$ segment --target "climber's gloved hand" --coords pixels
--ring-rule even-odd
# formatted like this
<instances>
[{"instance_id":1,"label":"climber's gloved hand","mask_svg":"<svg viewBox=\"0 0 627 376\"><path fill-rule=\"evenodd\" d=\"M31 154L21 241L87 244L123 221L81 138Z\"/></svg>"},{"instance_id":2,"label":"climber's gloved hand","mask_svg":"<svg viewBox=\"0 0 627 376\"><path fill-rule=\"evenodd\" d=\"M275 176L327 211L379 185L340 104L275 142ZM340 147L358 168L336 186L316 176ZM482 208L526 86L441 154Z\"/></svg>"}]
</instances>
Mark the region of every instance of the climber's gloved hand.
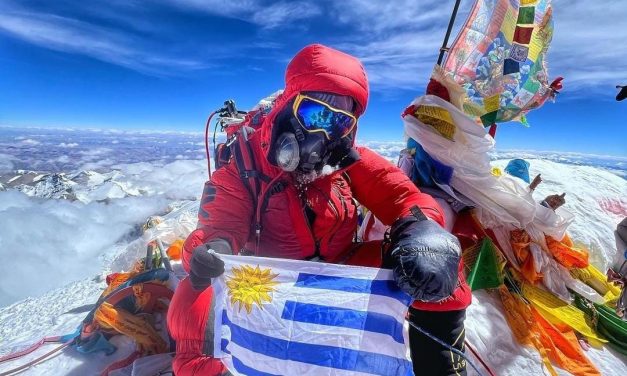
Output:
<instances>
[{"instance_id":1,"label":"climber's gloved hand","mask_svg":"<svg viewBox=\"0 0 627 376\"><path fill-rule=\"evenodd\" d=\"M400 288L416 300L428 302L435 302L443 300L452 295L458 284L458 267L461 255L461 247L456 237L449 233L434 221L428 220L424 214L415 206L412 210L413 215L399 219L392 226L390 234L390 251L385 254L383 267L393 269L394 277Z\"/></svg>"},{"instance_id":2,"label":"climber's gloved hand","mask_svg":"<svg viewBox=\"0 0 627 376\"><path fill-rule=\"evenodd\" d=\"M195 248L192 252L192 256L190 260L190 269L189 276L192 287L196 290L203 290L211 285L211 279L218 277L224 273L224 263L220 258L217 253L231 253L230 248L225 241L219 240L203 244Z\"/></svg>"}]
</instances>

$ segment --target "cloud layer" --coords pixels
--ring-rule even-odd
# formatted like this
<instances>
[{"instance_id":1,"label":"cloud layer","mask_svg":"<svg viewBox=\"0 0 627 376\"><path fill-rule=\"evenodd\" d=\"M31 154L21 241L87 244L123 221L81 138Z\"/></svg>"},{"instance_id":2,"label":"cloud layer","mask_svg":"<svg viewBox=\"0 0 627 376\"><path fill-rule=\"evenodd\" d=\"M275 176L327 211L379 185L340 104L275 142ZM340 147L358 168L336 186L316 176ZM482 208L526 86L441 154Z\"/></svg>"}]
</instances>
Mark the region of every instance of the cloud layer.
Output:
<instances>
[{"instance_id":1,"label":"cloud layer","mask_svg":"<svg viewBox=\"0 0 627 376\"><path fill-rule=\"evenodd\" d=\"M176 58L147 48L148 43L121 31L70 18L49 14L43 14L15 11L0 13L0 30L10 34L18 38L42 47L64 52L85 55L103 61L138 71L143 73L165 75L172 71L201 69L208 66L198 60L183 58Z\"/></svg>"},{"instance_id":2,"label":"cloud layer","mask_svg":"<svg viewBox=\"0 0 627 376\"><path fill-rule=\"evenodd\" d=\"M158 161L114 165L106 181L96 182L96 189L86 189L93 181L81 183L85 193L81 194L81 201L73 201L32 197L13 189L0 192L0 256L3 260L0 264L0 307L30 296L35 296L73 281L98 275L103 268L103 262L113 258L119 245L135 239L141 226L149 216L163 214L171 203L198 199L207 175L204 161L185 160L164 164ZM128 191L138 196L129 196Z\"/></svg>"},{"instance_id":3,"label":"cloud layer","mask_svg":"<svg viewBox=\"0 0 627 376\"><path fill-rule=\"evenodd\" d=\"M50 172L109 169L112 165L146 162L167 164L178 159L205 160L203 135L199 133L153 132L85 129L78 130L70 129L23 128L0 127L0 172L13 169L26 169Z\"/></svg>"},{"instance_id":4,"label":"cloud layer","mask_svg":"<svg viewBox=\"0 0 627 376\"><path fill-rule=\"evenodd\" d=\"M0 193L0 227L2 231L0 238L0 248L3 261L0 265L0 307L27 296L38 295L52 288L98 273L102 268L100 257L150 215L163 212L167 206L165 197L137 198L130 197L113 201L109 204L95 203L85 204L60 200L44 200L30 198L20 192L12 190Z\"/></svg>"},{"instance_id":5,"label":"cloud layer","mask_svg":"<svg viewBox=\"0 0 627 376\"><path fill-rule=\"evenodd\" d=\"M17 2L6 0L0 8L0 31L11 36L45 48L86 56L148 74L163 75L180 74L206 68L232 69L230 57L250 56L256 59L270 58L283 63L304 39L328 43L359 56L367 65L373 89L386 91L399 88L415 89L424 85L436 60L453 4L438 0L378 2L363 0L332 1L238 0L179 0L149 1L141 6L126 1L90 2L89 6L58 0L56 8L46 8L32 1ZM623 42L627 36L622 23L627 17L627 2L615 0L599 4L586 1L554 0L555 36L549 54L551 76L566 76L565 92L581 93L591 90L605 90L627 76L627 45ZM172 26L151 18L154 10L164 10L174 17L210 17L204 21L209 25L217 19L227 19L239 21L251 31L245 39L235 37L239 29L223 29L211 41L203 36L196 40L189 33L185 39ZM461 4L453 37L468 14L473 1L463 0Z\"/></svg>"}]
</instances>

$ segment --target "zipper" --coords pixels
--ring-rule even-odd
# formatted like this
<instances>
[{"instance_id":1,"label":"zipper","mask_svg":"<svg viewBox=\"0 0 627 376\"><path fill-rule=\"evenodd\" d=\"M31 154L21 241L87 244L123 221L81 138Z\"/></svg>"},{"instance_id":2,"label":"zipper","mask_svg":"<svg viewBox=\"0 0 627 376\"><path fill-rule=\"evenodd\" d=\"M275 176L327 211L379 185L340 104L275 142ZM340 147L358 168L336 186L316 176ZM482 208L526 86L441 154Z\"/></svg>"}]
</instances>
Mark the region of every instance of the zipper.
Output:
<instances>
[{"instance_id":1,"label":"zipper","mask_svg":"<svg viewBox=\"0 0 627 376\"><path fill-rule=\"evenodd\" d=\"M313 255L306 257L305 258L305 259L320 258L320 242L316 239L310 224L309 221L306 211L305 206L307 201L301 198L301 202L303 218L306 225L308 229L308 231L315 246L314 253Z\"/></svg>"},{"instance_id":2,"label":"zipper","mask_svg":"<svg viewBox=\"0 0 627 376\"><path fill-rule=\"evenodd\" d=\"M339 229L341 225L340 217L338 208L337 207L331 198L331 197L326 195L322 190L317 187L313 187L328 201L334 213L335 217L335 222L331 229L331 236L332 238L335 234L335 230ZM332 191L334 191L335 186L332 186Z\"/></svg>"},{"instance_id":3,"label":"zipper","mask_svg":"<svg viewBox=\"0 0 627 376\"><path fill-rule=\"evenodd\" d=\"M344 218L346 219L348 216L348 209L343 197L337 186L333 186L332 190L336 195L340 201L344 210ZM337 233L337 231L341 225L341 221L339 221L339 212L338 215L338 228L332 234L329 239L328 244L332 244L331 243Z\"/></svg>"}]
</instances>

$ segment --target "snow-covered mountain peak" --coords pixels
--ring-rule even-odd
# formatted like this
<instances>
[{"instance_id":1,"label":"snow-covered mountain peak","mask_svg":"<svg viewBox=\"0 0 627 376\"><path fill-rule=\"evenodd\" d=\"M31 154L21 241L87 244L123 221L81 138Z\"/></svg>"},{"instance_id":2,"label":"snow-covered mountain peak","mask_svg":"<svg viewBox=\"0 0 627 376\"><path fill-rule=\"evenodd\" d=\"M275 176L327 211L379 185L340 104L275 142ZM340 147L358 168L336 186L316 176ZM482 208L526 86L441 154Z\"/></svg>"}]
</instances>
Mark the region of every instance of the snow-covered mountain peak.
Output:
<instances>
[{"instance_id":1,"label":"snow-covered mountain peak","mask_svg":"<svg viewBox=\"0 0 627 376\"><path fill-rule=\"evenodd\" d=\"M73 187L77 185L76 183L67 178L65 174L59 173L55 173L51 174L41 174L36 176L33 180L34 185L21 184L15 188L30 196L42 198L74 200L76 197L74 193Z\"/></svg>"}]
</instances>

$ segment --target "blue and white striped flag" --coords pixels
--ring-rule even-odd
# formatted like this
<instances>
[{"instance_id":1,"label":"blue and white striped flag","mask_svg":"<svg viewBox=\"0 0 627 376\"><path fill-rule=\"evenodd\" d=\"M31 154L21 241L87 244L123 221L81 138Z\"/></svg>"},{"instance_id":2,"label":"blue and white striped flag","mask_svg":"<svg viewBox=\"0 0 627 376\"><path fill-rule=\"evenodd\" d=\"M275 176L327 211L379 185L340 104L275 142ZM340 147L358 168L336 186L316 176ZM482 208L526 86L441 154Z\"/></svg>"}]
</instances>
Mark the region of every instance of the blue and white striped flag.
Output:
<instances>
[{"instance_id":1,"label":"blue and white striped flag","mask_svg":"<svg viewBox=\"0 0 627 376\"><path fill-rule=\"evenodd\" d=\"M391 271L379 269L290 260L237 256L221 256L225 263L225 274L214 281L215 321L214 352L235 375L401 375L412 375L411 363L407 356L407 339L403 327L405 314L411 299L399 289L392 278Z\"/></svg>"}]
</instances>

